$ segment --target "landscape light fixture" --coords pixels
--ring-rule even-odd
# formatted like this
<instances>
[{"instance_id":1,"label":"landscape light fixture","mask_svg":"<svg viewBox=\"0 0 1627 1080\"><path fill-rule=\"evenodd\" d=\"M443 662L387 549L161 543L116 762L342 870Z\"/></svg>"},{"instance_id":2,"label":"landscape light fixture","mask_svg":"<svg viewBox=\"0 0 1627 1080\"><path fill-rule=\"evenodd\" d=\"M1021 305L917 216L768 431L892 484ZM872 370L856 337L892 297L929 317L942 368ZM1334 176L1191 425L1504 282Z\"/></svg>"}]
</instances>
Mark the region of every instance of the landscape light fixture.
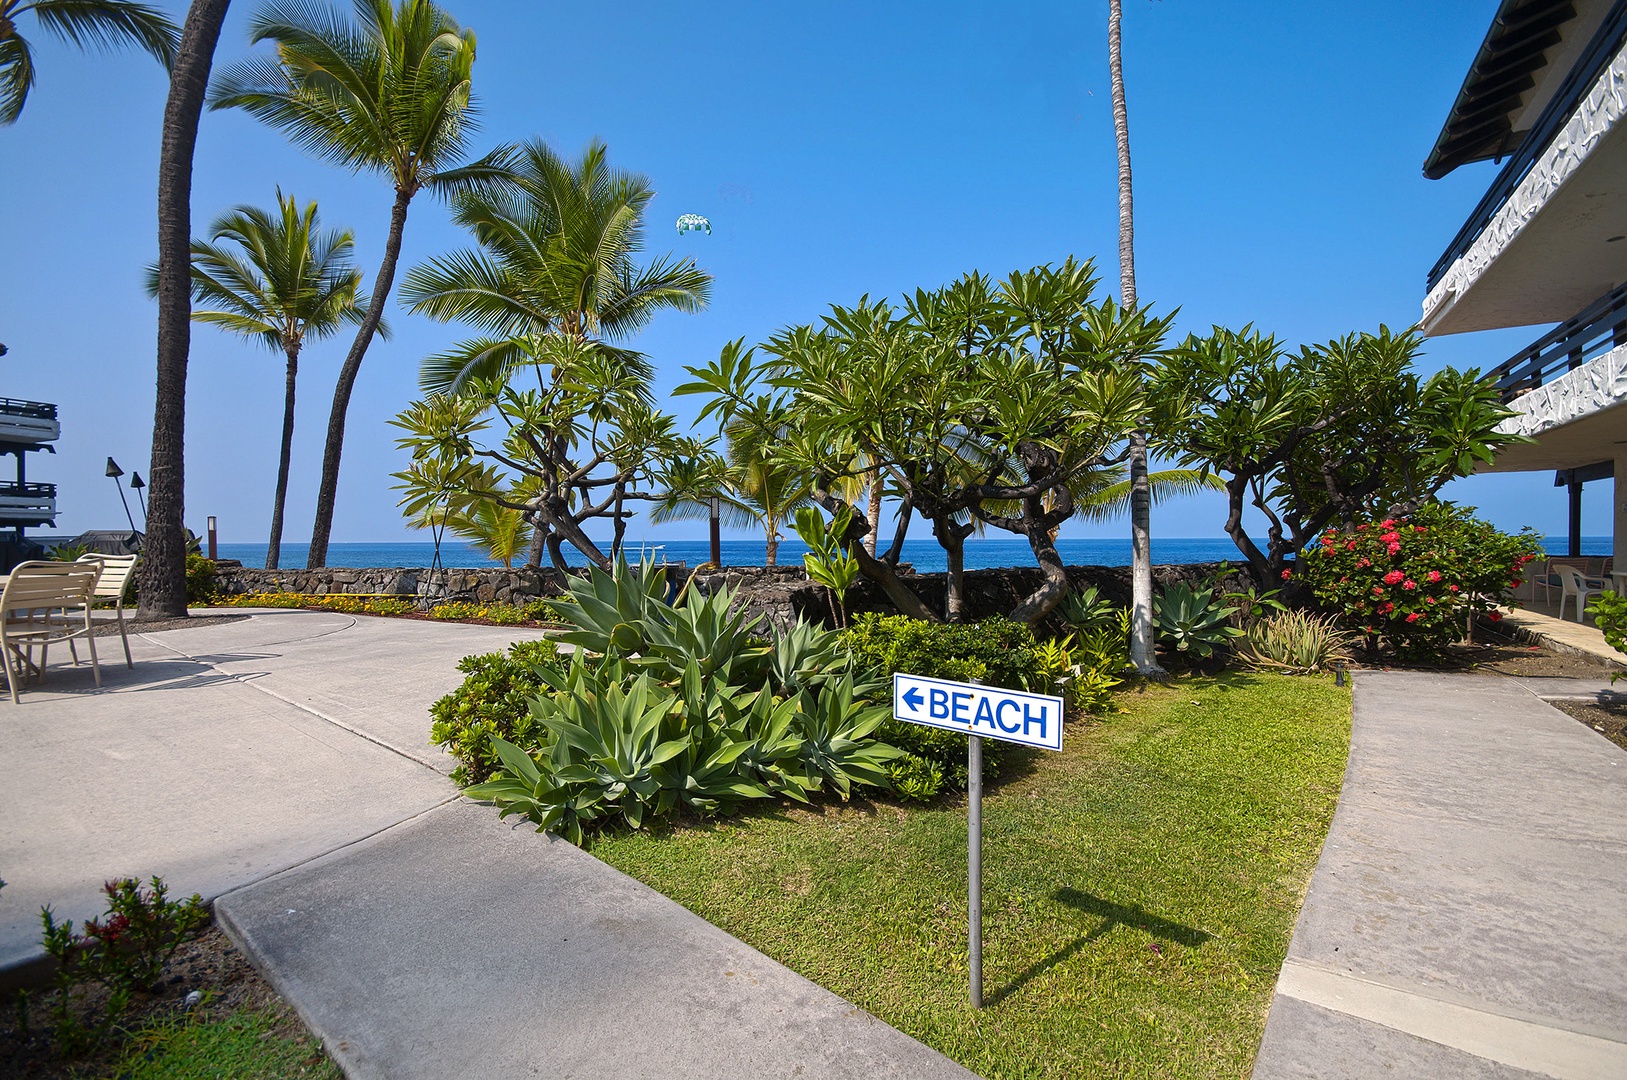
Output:
<instances>
[{"instance_id":1,"label":"landscape light fixture","mask_svg":"<svg viewBox=\"0 0 1627 1080\"><path fill-rule=\"evenodd\" d=\"M137 532L123 488L118 482L118 478L123 475L123 471L117 464L114 459L109 456L106 463L105 476L114 479L115 485L126 513L132 535Z\"/></svg>"},{"instance_id":2,"label":"landscape light fixture","mask_svg":"<svg viewBox=\"0 0 1627 1080\"><path fill-rule=\"evenodd\" d=\"M143 511L144 525L147 517L147 510L144 497L143 489L147 486L140 476L139 472L133 472L130 487L136 491L138 495L138 501Z\"/></svg>"}]
</instances>

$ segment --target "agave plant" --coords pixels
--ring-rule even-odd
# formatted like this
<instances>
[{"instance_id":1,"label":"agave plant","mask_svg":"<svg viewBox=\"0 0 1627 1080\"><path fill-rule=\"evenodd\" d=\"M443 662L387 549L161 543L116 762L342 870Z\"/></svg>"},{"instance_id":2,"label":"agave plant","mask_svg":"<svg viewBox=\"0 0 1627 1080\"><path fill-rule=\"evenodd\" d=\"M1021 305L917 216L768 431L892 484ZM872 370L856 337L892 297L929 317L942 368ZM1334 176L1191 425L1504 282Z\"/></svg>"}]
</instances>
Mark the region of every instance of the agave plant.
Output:
<instances>
[{"instance_id":1,"label":"agave plant","mask_svg":"<svg viewBox=\"0 0 1627 1080\"><path fill-rule=\"evenodd\" d=\"M752 698L750 707L740 713L731 726L736 737L749 744L736 762L741 776L754 780L775 794L780 794L800 802L808 802L808 793L820 786L817 778L810 777L803 767L806 739L803 733L801 697L776 698L766 686Z\"/></svg>"},{"instance_id":2,"label":"agave plant","mask_svg":"<svg viewBox=\"0 0 1627 1080\"><path fill-rule=\"evenodd\" d=\"M690 749L690 737L675 728L675 697L641 674L625 689L614 681L588 692L587 686L556 698L544 696L534 700L533 713L549 732L544 754L537 758L494 735L493 748L503 764L495 778L465 790L471 797L496 801L503 815L524 814L538 826L538 831L555 830L577 845L583 843L586 825L619 813L630 827L639 827L647 810L666 811L676 800L669 777L658 768Z\"/></svg>"},{"instance_id":3,"label":"agave plant","mask_svg":"<svg viewBox=\"0 0 1627 1080\"><path fill-rule=\"evenodd\" d=\"M1108 599L1101 595L1097 586L1090 585L1080 591L1067 593L1060 606L1060 613L1065 621L1079 631L1088 632L1109 624L1115 617L1118 610Z\"/></svg>"},{"instance_id":4,"label":"agave plant","mask_svg":"<svg viewBox=\"0 0 1627 1080\"><path fill-rule=\"evenodd\" d=\"M798 695L798 714L804 739L802 754L805 775L811 781L828 781L845 800L855 782L884 788L889 785L886 763L900 756L903 751L870 738L892 711L886 706L871 706L856 698L852 675L845 675L826 686L818 696L806 690Z\"/></svg>"},{"instance_id":5,"label":"agave plant","mask_svg":"<svg viewBox=\"0 0 1627 1080\"><path fill-rule=\"evenodd\" d=\"M1308 674L1329 668L1337 661L1348 661L1351 635L1337 629L1332 620L1306 612L1289 610L1250 623L1237 650L1239 657L1251 667L1293 674Z\"/></svg>"},{"instance_id":6,"label":"agave plant","mask_svg":"<svg viewBox=\"0 0 1627 1080\"><path fill-rule=\"evenodd\" d=\"M793 695L804 689L815 689L853 668L852 653L842 634L798 618L786 628L774 632L772 650L768 664L768 673L776 694ZM879 688L879 684L867 681L855 691L862 697Z\"/></svg>"},{"instance_id":7,"label":"agave plant","mask_svg":"<svg viewBox=\"0 0 1627 1080\"><path fill-rule=\"evenodd\" d=\"M735 590L722 589L708 597L691 589L677 608L661 603L651 604L643 628L646 641L638 662L667 682L679 676L691 661L698 665L701 675L728 683L743 684L757 682L772 648L755 635L762 619L732 610L736 596Z\"/></svg>"},{"instance_id":8,"label":"agave plant","mask_svg":"<svg viewBox=\"0 0 1627 1080\"><path fill-rule=\"evenodd\" d=\"M623 558L618 556L611 574L592 566L586 578L573 577L567 580L567 597L550 602L554 615L575 628L559 635L559 640L602 655L614 650L623 655L641 654L649 647L644 629L652 618L672 609L666 604L667 582L665 569L644 561L635 575Z\"/></svg>"},{"instance_id":9,"label":"agave plant","mask_svg":"<svg viewBox=\"0 0 1627 1080\"><path fill-rule=\"evenodd\" d=\"M1243 633L1228 622L1237 609L1221 602L1213 589L1196 589L1178 582L1166 586L1155 605L1155 617L1159 640L1179 652L1198 659L1205 659Z\"/></svg>"}]
</instances>

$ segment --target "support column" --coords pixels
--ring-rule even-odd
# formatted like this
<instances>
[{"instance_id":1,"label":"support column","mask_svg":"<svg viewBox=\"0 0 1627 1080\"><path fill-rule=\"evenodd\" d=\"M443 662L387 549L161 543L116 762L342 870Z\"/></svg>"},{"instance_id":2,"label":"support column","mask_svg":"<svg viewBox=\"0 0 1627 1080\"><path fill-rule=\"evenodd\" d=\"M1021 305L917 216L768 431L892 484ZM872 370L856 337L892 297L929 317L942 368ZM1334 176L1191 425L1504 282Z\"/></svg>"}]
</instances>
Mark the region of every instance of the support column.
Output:
<instances>
[{"instance_id":1,"label":"support column","mask_svg":"<svg viewBox=\"0 0 1627 1080\"><path fill-rule=\"evenodd\" d=\"M1627 569L1627 450L1617 452L1615 463L1615 474L1611 484L1612 513L1611 517L1613 538L1612 549L1614 569Z\"/></svg>"},{"instance_id":2,"label":"support column","mask_svg":"<svg viewBox=\"0 0 1627 1080\"><path fill-rule=\"evenodd\" d=\"M1582 483L1572 478L1568 485L1568 556L1575 558L1581 556Z\"/></svg>"}]
</instances>

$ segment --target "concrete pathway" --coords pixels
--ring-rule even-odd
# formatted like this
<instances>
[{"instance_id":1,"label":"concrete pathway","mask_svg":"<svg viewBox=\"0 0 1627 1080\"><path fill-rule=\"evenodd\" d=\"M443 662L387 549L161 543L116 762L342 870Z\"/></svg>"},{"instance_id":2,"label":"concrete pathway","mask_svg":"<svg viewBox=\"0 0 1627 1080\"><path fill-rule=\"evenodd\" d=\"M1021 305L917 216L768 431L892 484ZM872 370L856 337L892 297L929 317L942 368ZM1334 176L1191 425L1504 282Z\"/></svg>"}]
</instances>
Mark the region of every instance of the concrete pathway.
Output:
<instances>
[{"instance_id":1,"label":"concrete pathway","mask_svg":"<svg viewBox=\"0 0 1627 1080\"><path fill-rule=\"evenodd\" d=\"M77 921L101 911L100 883L113 876L161 874L181 896L197 891L214 901L218 921L308 1022L350 1077L972 1077L971 1072L758 953L674 903L572 846L498 819L495 810L463 801L445 776L453 761L427 742L428 705L460 681L456 660L538 632L277 610L239 622L132 637L135 670L108 662L98 691L87 668L52 667L47 684L0 713L4 771L0 795L0 986L40 961L38 911L44 902Z\"/></svg>"},{"instance_id":2,"label":"concrete pathway","mask_svg":"<svg viewBox=\"0 0 1627 1080\"><path fill-rule=\"evenodd\" d=\"M1608 644L1601 630L1590 622L1578 623L1569 619L1560 619L1546 610L1539 609L1534 602L1519 608L1504 608L1501 628L1559 652L1586 658L1608 668L1619 670L1627 666L1627 658Z\"/></svg>"},{"instance_id":3,"label":"concrete pathway","mask_svg":"<svg viewBox=\"0 0 1627 1080\"><path fill-rule=\"evenodd\" d=\"M537 835L529 825L499 824L493 809L460 800L346 850L220 898L215 909L223 926L307 1021L351 1078L651 1078L878 1077L972 1078L974 1074L714 927L675 903L562 840Z\"/></svg>"},{"instance_id":4,"label":"concrete pathway","mask_svg":"<svg viewBox=\"0 0 1627 1080\"><path fill-rule=\"evenodd\" d=\"M1627 1078L1627 754L1538 697L1588 697L1609 691L1606 680L1541 680L1399 672L1361 672L1356 676L1353 742L1341 799L1280 977L1254 1073L1256 1080L1301 1077Z\"/></svg>"},{"instance_id":5,"label":"concrete pathway","mask_svg":"<svg viewBox=\"0 0 1627 1080\"><path fill-rule=\"evenodd\" d=\"M427 707L461 680L455 662L468 653L500 649L533 631L274 610L238 622L130 637L135 669L126 668L117 639L99 638L104 686L97 690L88 665L72 668L54 655L45 685L30 685L18 706L0 701L0 880L0 977L41 958L38 910L45 904L76 922L103 911L100 883L116 876L162 876L181 896L199 892L209 899L409 819L456 796L444 776L452 760L427 743Z\"/></svg>"}]
</instances>

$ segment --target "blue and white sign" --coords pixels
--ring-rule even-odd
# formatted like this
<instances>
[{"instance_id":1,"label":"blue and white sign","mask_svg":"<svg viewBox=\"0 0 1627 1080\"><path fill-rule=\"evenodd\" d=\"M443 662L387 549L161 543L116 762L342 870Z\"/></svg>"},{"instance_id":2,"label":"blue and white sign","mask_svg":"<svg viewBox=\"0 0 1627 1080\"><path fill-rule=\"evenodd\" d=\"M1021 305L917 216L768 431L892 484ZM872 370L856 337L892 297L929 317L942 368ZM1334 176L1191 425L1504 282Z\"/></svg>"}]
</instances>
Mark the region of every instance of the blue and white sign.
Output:
<instances>
[{"instance_id":1,"label":"blue and white sign","mask_svg":"<svg viewBox=\"0 0 1627 1080\"><path fill-rule=\"evenodd\" d=\"M966 683L895 673L893 690L894 716L899 720L1051 750L1062 749L1063 701L1056 697Z\"/></svg>"}]
</instances>

